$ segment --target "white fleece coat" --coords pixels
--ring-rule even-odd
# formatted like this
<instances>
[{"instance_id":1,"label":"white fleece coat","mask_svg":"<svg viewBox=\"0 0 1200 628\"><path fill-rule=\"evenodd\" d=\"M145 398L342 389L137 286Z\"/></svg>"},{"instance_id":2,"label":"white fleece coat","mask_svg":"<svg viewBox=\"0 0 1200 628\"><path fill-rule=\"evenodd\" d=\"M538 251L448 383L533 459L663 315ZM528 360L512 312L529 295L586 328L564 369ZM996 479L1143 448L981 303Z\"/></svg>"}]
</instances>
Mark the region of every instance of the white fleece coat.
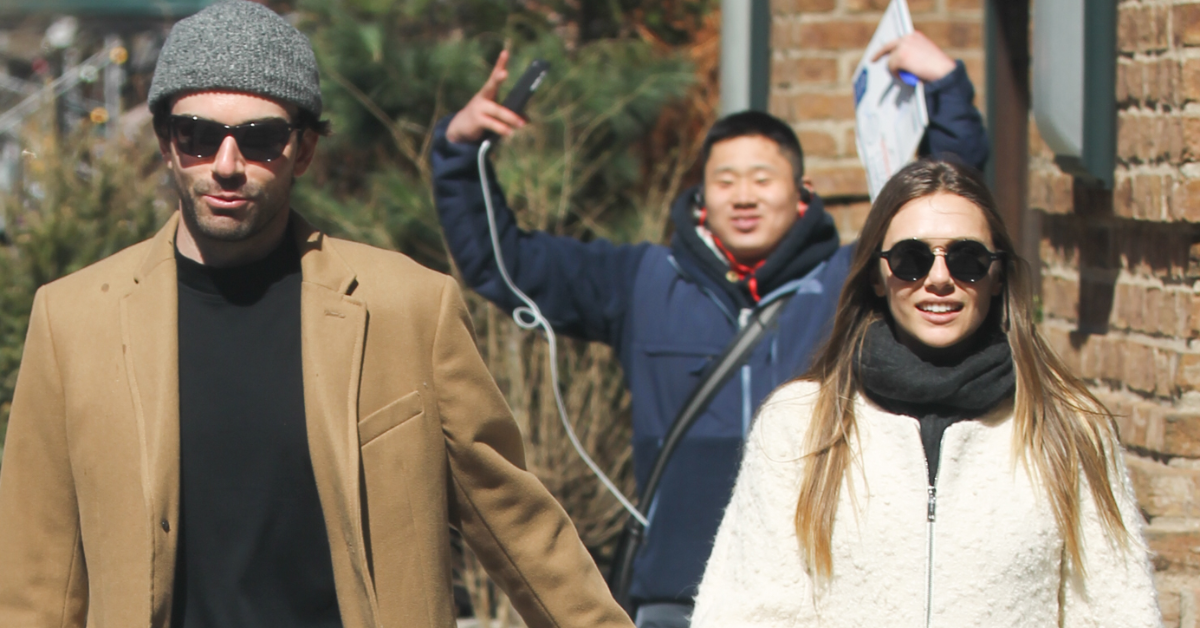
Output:
<instances>
[{"instance_id":1,"label":"white fleece coat","mask_svg":"<svg viewBox=\"0 0 1200 628\"><path fill-rule=\"evenodd\" d=\"M1095 627L1134 628L1162 626L1135 498L1119 453L1114 461L1114 489L1125 525L1132 533L1129 551L1118 549L1104 533L1089 488L1081 487L1084 570L1069 562L1044 490L1014 459L1011 403L984 417L950 425L942 440L934 523L928 522L929 496L926 464L916 418L887 413L862 397L856 398L857 438L848 484L843 484L832 540L833 577L817 587L809 576L793 526L803 468L802 452L817 388L813 382L796 382L783 387L766 400L747 442L744 460L699 590L692 628L712 628L808 626L838 627ZM927 618L927 598L933 601Z\"/></svg>"}]
</instances>

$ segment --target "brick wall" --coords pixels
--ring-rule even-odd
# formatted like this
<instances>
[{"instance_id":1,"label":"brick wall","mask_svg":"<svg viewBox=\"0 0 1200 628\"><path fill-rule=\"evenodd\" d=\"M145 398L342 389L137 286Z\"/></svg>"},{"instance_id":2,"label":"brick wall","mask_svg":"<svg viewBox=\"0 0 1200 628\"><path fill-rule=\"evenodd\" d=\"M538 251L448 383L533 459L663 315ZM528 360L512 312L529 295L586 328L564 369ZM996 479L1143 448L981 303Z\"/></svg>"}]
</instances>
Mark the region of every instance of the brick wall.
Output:
<instances>
[{"instance_id":1,"label":"brick wall","mask_svg":"<svg viewBox=\"0 0 1200 628\"><path fill-rule=\"evenodd\" d=\"M793 124L805 151L807 172L812 176L817 192L828 200L844 240L854 239L868 210L866 179L857 156L854 135L854 113L851 76L889 0L773 0L771 112ZM908 0L915 25L952 56L964 61L977 91L977 102L982 110L984 81L982 20L983 0Z\"/></svg>"},{"instance_id":2,"label":"brick wall","mask_svg":"<svg viewBox=\"0 0 1200 628\"><path fill-rule=\"evenodd\" d=\"M1041 256L1044 332L1057 350L1116 413L1129 451L1127 458L1145 517L1147 538L1154 553L1162 608L1168 627L1199 628L1200 596L1200 3L1171 0L1122 0L1119 5L1117 98L1118 108L1118 163L1113 192L1091 190L1058 170L1034 126L1030 140L1029 206L1040 214L1042 225Z\"/></svg>"}]
</instances>

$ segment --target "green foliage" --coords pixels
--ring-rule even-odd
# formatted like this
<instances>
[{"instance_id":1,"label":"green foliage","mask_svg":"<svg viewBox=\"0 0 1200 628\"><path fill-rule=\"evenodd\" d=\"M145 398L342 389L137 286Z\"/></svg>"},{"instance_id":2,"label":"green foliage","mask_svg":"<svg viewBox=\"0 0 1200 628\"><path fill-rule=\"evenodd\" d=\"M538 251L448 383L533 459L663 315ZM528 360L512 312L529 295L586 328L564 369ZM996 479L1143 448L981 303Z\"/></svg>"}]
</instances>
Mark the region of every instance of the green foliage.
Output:
<instances>
[{"instance_id":1,"label":"green foliage","mask_svg":"<svg viewBox=\"0 0 1200 628\"><path fill-rule=\"evenodd\" d=\"M541 16L499 11L509 3L476 1L477 17L463 22L443 3L346 3L335 0L310 0L301 4L325 78L323 97L336 133L325 141L314 173L298 186L298 202L317 224L341 234L413 253L422 263L444 270L449 268L445 255L437 250L440 239L430 192L428 152L431 130L436 121L466 103L487 77L496 54L507 40L513 55L508 68L515 78L534 57L550 61L552 73L526 111L534 126L498 149L501 179L515 208L533 211L522 216L526 224L579 236L598 227L601 235L623 241L636 237L636 217L647 183L636 151L666 105L681 98L694 80L692 69L679 55L662 53L641 39L604 39L573 47ZM547 212L532 207L516 182L532 183L552 206ZM485 30L480 23L494 24L498 31ZM413 17L416 4L425 8Z\"/></svg>"},{"instance_id":2,"label":"green foliage","mask_svg":"<svg viewBox=\"0 0 1200 628\"><path fill-rule=\"evenodd\" d=\"M0 198L7 222L10 245L0 249L0 351L0 436L7 420L34 293L41 286L114 253L153 234L164 218L166 205L158 198L162 177L156 145L147 133L135 140L104 143L84 132L60 144L50 135L27 137L23 163L24 185L14 193Z\"/></svg>"}]
</instances>

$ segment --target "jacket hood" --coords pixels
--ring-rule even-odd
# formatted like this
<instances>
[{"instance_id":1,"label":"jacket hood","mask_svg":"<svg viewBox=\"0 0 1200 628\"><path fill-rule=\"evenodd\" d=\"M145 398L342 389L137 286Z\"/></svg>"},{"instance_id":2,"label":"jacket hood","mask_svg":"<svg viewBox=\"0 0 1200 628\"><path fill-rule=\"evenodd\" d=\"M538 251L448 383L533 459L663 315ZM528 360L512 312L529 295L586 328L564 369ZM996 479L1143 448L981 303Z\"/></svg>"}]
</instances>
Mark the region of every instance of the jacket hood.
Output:
<instances>
[{"instance_id":1,"label":"jacket hood","mask_svg":"<svg viewBox=\"0 0 1200 628\"><path fill-rule=\"evenodd\" d=\"M725 291L742 307L753 307L756 302L747 283L751 277L756 278L760 295L765 296L788 282L802 278L837 251L840 243L833 218L824 209L822 198L814 193L803 216L795 222L762 266L746 277L740 279L731 274L728 262L706 242L697 231L699 215L698 197L701 187L697 185L686 190L676 198L671 210L671 217L675 230L671 248L674 255L688 259Z\"/></svg>"}]
</instances>

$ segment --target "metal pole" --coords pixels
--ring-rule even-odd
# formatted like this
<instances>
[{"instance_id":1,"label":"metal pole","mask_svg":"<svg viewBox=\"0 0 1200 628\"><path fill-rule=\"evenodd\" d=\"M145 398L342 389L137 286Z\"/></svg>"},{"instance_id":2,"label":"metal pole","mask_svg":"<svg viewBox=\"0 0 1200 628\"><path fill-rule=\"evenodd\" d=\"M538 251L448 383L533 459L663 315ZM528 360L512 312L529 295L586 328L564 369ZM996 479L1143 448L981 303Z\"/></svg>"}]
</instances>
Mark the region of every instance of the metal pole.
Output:
<instances>
[{"instance_id":1,"label":"metal pole","mask_svg":"<svg viewBox=\"0 0 1200 628\"><path fill-rule=\"evenodd\" d=\"M720 73L721 87L720 102L721 116L746 110L767 111L770 82L770 0L721 0L722 18Z\"/></svg>"}]
</instances>

